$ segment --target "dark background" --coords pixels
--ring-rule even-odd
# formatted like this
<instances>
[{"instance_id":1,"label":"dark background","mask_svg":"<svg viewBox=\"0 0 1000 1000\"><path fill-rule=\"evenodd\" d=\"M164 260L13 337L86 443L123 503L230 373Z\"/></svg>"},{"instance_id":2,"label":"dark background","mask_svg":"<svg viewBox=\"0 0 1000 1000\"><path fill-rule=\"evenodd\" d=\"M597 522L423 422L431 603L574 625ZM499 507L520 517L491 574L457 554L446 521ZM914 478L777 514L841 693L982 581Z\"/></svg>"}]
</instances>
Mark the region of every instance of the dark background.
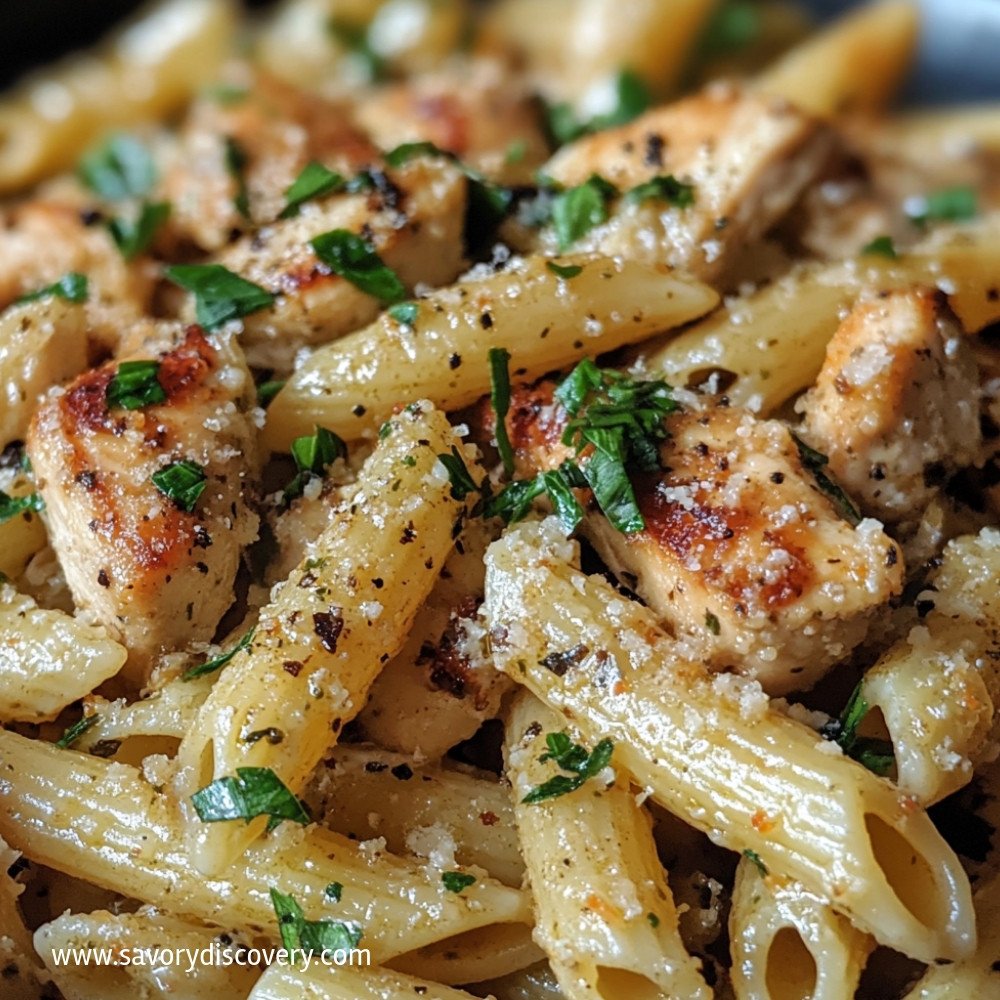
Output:
<instances>
[{"instance_id":1,"label":"dark background","mask_svg":"<svg viewBox=\"0 0 1000 1000\"><path fill-rule=\"evenodd\" d=\"M954 102L980 99L1000 100L1000 0L921 0L924 9L925 25L919 63L908 91L911 100L923 102ZM141 5L135 0L0 0L0 86L6 85L26 71L68 51L91 43L123 16ZM822 16L829 16L855 4L858 0L799 0ZM268 0L243 0L250 7L265 7Z\"/></svg>"}]
</instances>

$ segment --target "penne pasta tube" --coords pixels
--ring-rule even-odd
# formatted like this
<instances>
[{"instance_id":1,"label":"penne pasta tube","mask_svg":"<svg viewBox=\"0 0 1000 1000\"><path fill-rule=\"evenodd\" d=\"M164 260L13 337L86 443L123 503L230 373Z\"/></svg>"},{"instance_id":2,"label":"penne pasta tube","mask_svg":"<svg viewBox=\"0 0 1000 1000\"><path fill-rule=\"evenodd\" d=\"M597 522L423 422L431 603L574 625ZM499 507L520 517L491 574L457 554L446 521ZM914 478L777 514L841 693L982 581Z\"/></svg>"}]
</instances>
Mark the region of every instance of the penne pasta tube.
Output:
<instances>
[{"instance_id":1,"label":"penne pasta tube","mask_svg":"<svg viewBox=\"0 0 1000 1000\"><path fill-rule=\"evenodd\" d=\"M732 984L737 1000L785 1000L792 997L807 997L811 1000L853 1000L863 969L875 942L830 907L828 903L797 884L762 872L755 861L745 857L738 865L729 919Z\"/></svg>"},{"instance_id":2,"label":"penne pasta tube","mask_svg":"<svg viewBox=\"0 0 1000 1000\"><path fill-rule=\"evenodd\" d=\"M552 765L546 763L547 737L563 730L563 718L525 692L510 707L507 723L506 757L514 807L537 911L536 938L544 948L566 1000L625 997L706 999L711 996L696 961L685 951L678 929L678 914L655 849L650 819L636 802L627 773L617 767L599 775L591 787L534 802L524 800L552 776Z\"/></svg>"},{"instance_id":3,"label":"penne pasta tube","mask_svg":"<svg viewBox=\"0 0 1000 1000\"><path fill-rule=\"evenodd\" d=\"M105 911L90 913L66 913L39 927L34 936L35 945L64 1000L131 1000L176 995L188 1000L245 1000L259 976L259 969L232 961L226 964L211 961L213 947L233 953L249 946L236 932L219 932L174 918L153 910L135 913L115 914ZM107 949L117 956L115 965L80 961L58 961L56 956L65 955L66 949L94 950Z\"/></svg>"},{"instance_id":4,"label":"penne pasta tube","mask_svg":"<svg viewBox=\"0 0 1000 1000\"><path fill-rule=\"evenodd\" d=\"M424 403L411 406L390 421L380 443L359 474L357 493L317 539L311 551L262 611L252 639L225 668L180 747L175 790L181 801L194 862L205 873L221 873L263 830L266 818L203 822L188 799L213 781L235 776L238 768L267 768L294 793L298 791L344 725L360 711L373 678L403 644L415 616L452 548L465 508L454 496L440 454L447 454L460 442L443 415Z\"/></svg>"},{"instance_id":5,"label":"penne pasta tube","mask_svg":"<svg viewBox=\"0 0 1000 1000\"><path fill-rule=\"evenodd\" d=\"M317 964L307 970L286 966L272 966L261 978L247 1000L414 1000L417 996L423 1000L473 1000L472 995L464 991L380 968L357 969L348 967L324 967Z\"/></svg>"},{"instance_id":6,"label":"penne pasta tube","mask_svg":"<svg viewBox=\"0 0 1000 1000\"><path fill-rule=\"evenodd\" d=\"M235 929L279 943L280 935L269 892L273 888L296 899L309 919L356 922L362 931L361 946L370 950L374 960L382 961L481 927L531 921L525 894L481 876L460 894L447 891L438 871L383 852L378 842L363 845L316 826L301 830L286 824L264 845L253 846L221 875L205 879L190 862L176 812L168 797L145 781L135 768L56 748L3 730L0 734L0 834L32 860L166 910L172 914ZM342 885L341 901L335 903L325 892L333 882Z\"/></svg>"},{"instance_id":7,"label":"penne pasta tube","mask_svg":"<svg viewBox=\"0 0 1000 1000\"><path fill-rule=\"evenodd\" d=\"M0 967L2 971L4 1000L43 1000L42 986L44 979L44 968L35 951L30 934L22 918L17 900L24 888L10 876L8 869L20 858L18 852L10 849L5 841L0 836Z\"/></svg>"},{"instance_id":8,"label":"penne pasta tube","mask_svg":"<svg viewBox=\"0 0 1000 1000\"><path fill-rule=\"evenodd\" d=\"M561 267L582 269L572 277L560 277L543 257L528 257L502 272L479 280L462 282L421 299L413 324L402 324L387 313L370 326L319 349L291 377L269 408L263 439L272 450L286 450L294 438L320 423L349 440L373 435L396 405L425 397L448 411L468 406L490 390L489 347L504 346L512 355L512 370L518 378L531 379L580 359L638 341L701 316L719 300L715 292L701 283L660 266L583 256L561 258Z\"/></svg>"},{"instance_id":9,"label":"penne pasta tube","mask_svg":"<svg viewBox=\"0 0 1000 1000\"><path fill-rule=\"evenodd\" d=\"M756 79L756 87L764 93L783 97L814 114L832 116L847 112L884 110L896 94L914 58L919 28L919 10L910 0L879 0L850 13L799 44L762 72Z\"/></svg>"},{"instance_id":10,"label":"penne pasta tube","mask_svg":"<svg viewBox=\"0 0 1000 1000\"><path fill-rule=\"evenodd\" d=\"M0 582L0 721L36 722L54 719L61 710L118 673L127 658L127 649L110 638L103 626L87 624L61 611L40 609L31 598L20 594L10 585Z\"/></svg>"},{"instance_id":11,"label":"penne pasta tube","mask_svg":"<svg viewBox=\"0 0 1000 1000\"><path fill-rule=\"evenodd\" d=\"M968 881L955 855L914 800L848 758L806 726L769 709L760 687L733 675L710 676L703 666L682 660L646 608L621 596L602 578L585 576L571 565L577 551L552 520L518 526L488 550L485 612L496 664L573 722L591 744L611 737L621 763L664 806L729 849L755 851L770 871L797 880L885 944L921 960L964 957L976 947ZM565 655L551 670L551 654L573 652L572 667L564 670Z\"/></svg>"}]
</instances>

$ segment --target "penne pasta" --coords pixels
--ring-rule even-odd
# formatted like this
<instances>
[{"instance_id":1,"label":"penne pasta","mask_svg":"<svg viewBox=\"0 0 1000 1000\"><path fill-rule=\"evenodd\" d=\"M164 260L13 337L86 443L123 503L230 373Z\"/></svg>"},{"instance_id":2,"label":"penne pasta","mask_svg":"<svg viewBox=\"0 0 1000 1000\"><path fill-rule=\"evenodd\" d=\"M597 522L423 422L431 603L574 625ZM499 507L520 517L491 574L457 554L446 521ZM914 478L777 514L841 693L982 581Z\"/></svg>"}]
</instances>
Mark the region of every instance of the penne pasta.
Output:
<instances>
[{"instance_id":1,"label":"penne pasta","mask_svg":"<svg viewBox=\"0 0 1000 1000\"><path fill-rule=\"evenodd\" d=\"M612 737L623 764L662 804L730 849L755 851L770 871L798 880L887 945L922 960L967 955L976 946L968 882L956 857L916 804L818 738L811 729L769 710L759 686L725 675L712 680L702 666L683 661L643 606L622 598L601 578L585 576L571 566L576 550L551 522L518 526L488 550L485 612L497 665L575 723L590 742ZM573 669L549 669L546 657L575 649Z\"/></svg>"},{"instance_id":2,"label":"penne pasta","mask_svg":"<svg viewBox=\"0 0 1000 1000\"><path fill-rule=\"evenodd\" d=\"M552 768L545 765L547 739L563 727L563 718L527 694L521 694L508 710L506 757L514 807L537 911L536 933L566 999L635 997L707 999L710 995L697 963L685 951L678 930L678 915L655 849L649 817L637 805L626 774L616 768L598 776L594 790L571 792L536 802L528 801L533 791L544 787Z\"/></svg>"},{"instance_id":3,"label":"penne pasta","mask_svg":"<svg viewBox=\"0 0 1000 1000\"><path fill-rule=\"evenodd\" d=\"M417 997L427 1000L472 1000L472 995L464 991L384 969L316 968L305 970L290 967L274 966L265 973L250 994L249 1000L412 1000Z\"/></svg>"},{"instance_id":4,"label":"penne pasta","mask_svg":"<svg viewBox=\"0 0 1000 1000\"><path fill-rule=\"evenodd\" d=\"M19 857L18 852L11 850L0 836L0 964L3 970L4 997L10 1000L43 1000L44 968L35 951L30 934L24 923L18 904L18 898L24 889L9 875L9 870Z\"/></svg>"},{"instance_id":5,"label":"penne pasta","mask_svg":"<svg viewBox=\"0 0 1000 1000\"><path fill-rule=\"evenodd\" d=\"M564 258L559 266L582 269L571 278L560 277L542 257L530 257L493 276L463 282L421 299L413 324L403 324L385 313L376 323L314 353L309 362L296 371L269 408L264 439L273 450L286 450L295 436L320 423L349 440L372 436L398 403L422 397L449 411L467 406L489 391L490 373L487 356L490 346L506 346L518 376L530 379L579 359L635 342L703 315L718 299L709 287L660 267L592 257Z\"/></svg>"}]
</instances>

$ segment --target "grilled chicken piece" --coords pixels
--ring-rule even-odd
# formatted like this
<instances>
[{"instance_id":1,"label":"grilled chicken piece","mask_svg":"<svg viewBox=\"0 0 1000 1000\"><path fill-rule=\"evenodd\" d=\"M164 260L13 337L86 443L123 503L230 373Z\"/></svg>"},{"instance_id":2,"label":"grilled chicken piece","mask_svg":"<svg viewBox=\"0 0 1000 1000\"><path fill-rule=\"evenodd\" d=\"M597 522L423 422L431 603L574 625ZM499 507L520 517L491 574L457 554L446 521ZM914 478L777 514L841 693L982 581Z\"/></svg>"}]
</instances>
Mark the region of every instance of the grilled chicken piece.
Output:
<instances>
[{"instance_id":1,"label":"grilled chicken piece","mask_svg":"<svg viewBox=\"0 0 1000 1000\"><path fill-rule=\"evenodd\" d=\"M167 398L164 403L133 410L109 409L105 394L118 366L115 361L81 375L65 390L54 390L37 411L28 436L28 451L46 507L50 536L78 608L108 628L129 650L123 676L132 686L141 686L159 651L211 640L220 619L233 600L233 586L242 548L257 536L257 519L246 503L256 469L256 432L249 412L254 404L252 380L235 341L223 338L209 342L198 327L190 327L172 348L161 354L157 378ZM207 482L191 513L159 490L150 479L154 473L184 459L203 468Z\"/></svg>"},{"instance_id":2,"label":"grilled chicken piece","mask_svg":"<svg viewBox=\"0 0 1000 1000\"><path fill-rule=\"evenodd\" d=\"M207 251L219 250L229 242L233 232L245 229L249 220L258 224L273 221L285 207L285 192L308 162L316 160L348 177L379 156L379 151L350 121L348 107L301 91L264 74L256 74L242 93L223 99L206 95L194 104L164 169L163 196L173 206L168 226L173 233ZM247 201L242 211L238 198L244 189Z\"/></svg>"},{"instance_id":3,"label":"grilled chicken piece","mask_svg":"<svg viewBox=\"0 0 1000 1000\"><path fill-rule=\"evenodd\" d=\"M531 184L536 170L548 156L549 146L543 131L538 105L523 85L518 85L498 62L481 60L432 74L425 74L362 95L354 118L381 148L388 150L404 142L429 141L500 182L508 184Z\"/></svg>"},{"instance_id":4,"label":"grilled chicken piece","mask_svg":"<svg viewBox=\"0 0 1000 1000\"><path fill-rule=\"evenodd\" d=\"M15 298L55 282L71 271L88 276L89 294L85 305L88 336L107 351L115 349L121 329L148 310L157 274L148 260L127 264L103 225L88 225L87 203L75 192L64 197L41 198L21 203L0 214L0 307L10 304Z\"/></svg>"},{"instance_id":5,"label":"grilled chicken piece","mask_svg":"<svg viewBox=\"0 0 1000 1000\"><path fill-rule=\"evenodd\" d=\"M902 587L903 567L899 548L874 520L864 520L855 528L842 517L803 464L791 433L778 421L760 421L745 411L709 404L704 411L685 409L666 418L671 436L661 446L662 473L631 475L646 529L628 536L619 532L590 504L581 528L617 577L638 593L690 647L690 655L718 669L733 669L758 679L768 693L776 695L809 687L864 639L874 612ZM522 473L558 466L569 452L559 441L566 414L552 398L552 384L517 391L506 422Z\"/></svg>"},{"instance_id":6,"label":"grilled chicken piece","mask_svg":"<svg viewBox=\"0 0 1000 1000\"><path fill-rule=\"evenodd\" d=\"M828 346L825 361L814 387L798 404L804 414L803 437L829 457L829 469L869 515L895 525L917 521L942 484L953 472L976 461L981 445L978 374L975 357L942 292L917 288L892 292L874 300L859 303L843 321Z\"/></svg>"},{"instance_id":7,"label":"grilled chicken piece","mask_svg":"<svg viewBox=\"0 0 1000 1000\"><path fill-rule=\"evenodd\" d=\"M462 230L467 188L465 177L455 165L440 159L418 157L390 173L372 167L375 186L369 193L336 195L303 205L299 215L262 228L251 237L244 238L216 257L219 263L280 297L272 308L247 316L242 341L251 365L288 372L300 348L328 342L373 320L381 309L379 301L337 275L313 253L308 240L337 228L363 234L385 263L394 270L409 290L419 283L435 286L451 283L463 267Z\"/></svg>"},{"instance_id":8,"label":"grilled chicken piece","mask_svg":"<svg viewBox=\"0 0 1000 1000\"><path fill-rule=\"evenodd\" d=\"M778 222L822 169L833 148L833 135L825 126L781 100L748 94L730 85L713 85L700 93L649 112L625 126L586 137L560 150L543 171L565 187L579 185L595 173L625 192L657 176L669 175L694 186L694 205L679 208L655 197L636 203L621 199L605 224L595 227L575 244L575 249L593 249L609 255L624 254L662 261L687 270L706 281L722 279L742 250ZM556 236L550 231L542 237L554 251Z\"/></svg>"}]
</instances>

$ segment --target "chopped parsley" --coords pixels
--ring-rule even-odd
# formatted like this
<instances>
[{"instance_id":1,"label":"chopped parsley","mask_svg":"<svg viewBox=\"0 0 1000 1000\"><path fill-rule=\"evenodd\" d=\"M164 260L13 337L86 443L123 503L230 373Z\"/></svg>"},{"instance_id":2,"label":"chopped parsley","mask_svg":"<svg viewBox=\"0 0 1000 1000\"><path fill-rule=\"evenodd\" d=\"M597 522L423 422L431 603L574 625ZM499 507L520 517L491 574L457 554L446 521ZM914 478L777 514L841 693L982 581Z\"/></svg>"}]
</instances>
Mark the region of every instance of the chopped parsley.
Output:
<instances>
[{"instance_id":1,"label":"chopped parsley","mask_svg":"<svg viewBox=\"0 0 1000 1000\"><path fill-rule=\"evenodd\" d=\"M231 320L241 318L272 305L275 299L271 293L218 264L187 264L168 267L165 272L166 278L195 295L196 315L199 324L209 331Z\"/></svg>"},{"instance_id":2,"label":"chopped parsley","mask_svg":"<svg viewBox=\"0 0 1000 1000\"><path fill-rule=\"evenodd\" d=\"M858 736L858 728L871 707L861 692L863 684L859 683L852 693L840 717L827 723L820 731L824 738L836 742L848 756L857 761L877 775L886 776L890 771L894 763L893 745L890 741L872 737Z\"/></svg>"},{"instance_id":3,"label":"chopped parsley","mask_svg":"<svg viewBox=\"0 0 1000 1000\"><path fill-rule=\"evenodd\" d=\"M884 235L876 238L862 248L861 254L879 256L894 260L898 258L898 254L895 247L892 237Z\"/></svg>"},{"instance_id":4,"label":"chopped parsley","mask_svg":"<svg viewBox=\"0 0 1000 1000\"><path fill-rule=\"evenodd\" d=\"M345 443L339 436L325 428L317 426L314 433L296 438L291 444L291 454L298 470L296 475L284 490L283 497L286 504L303 494L306 485L313 477L321 477L335 460L346 456L347 450Z\"/></svg>"},{"instance_id":5,"label":"chopped parsley","mask_svg":"<svg viewBox=\"0 0 1000 1000\"><path fill-rule=\"evenodd\" d=\"M527 152L527 141L523 138L518 138L510 142L504 156L504 165L514 165L523 162Z\"/></svg>"},{"instance_id":6,"label":"chopped parsley","mask_svg":"<svg viewBox=\"0 0 1000 1000\"><path fill-rule=\"evenodd\" d=\"M441 879L445 889L450 892L455 893L459 893L476 882L476 876L458 871L448 871L442 873Z\"/></svg>"},{"instance_id":7,"label":"chopped parsley","mask_svg":"<svg viewBox=\"0 0 1000 1000\"><path fill-rule=\"evenodd\" d=\"M233 198L233 204L240 216L246 221L250 221L249 196L246 179L245 171L248 161L248 156L242 144L232 136L224 136L224 157L226 168L235 183L235 194Z\"/></svg>"},{"instance_id":8,"label":"chopped parsley","mask_svg":"<svg viewBox=\"0 0 1000 1000\"><path fill-rule=\"evenodd\" d=\"M750 0L724 0L715 10L702 37L699 48L701 56L718 56L741 50L757 39L762 31L761 14L756 4Z\"/></svg>"},{"instance_id":9,"label":"chopped parsley","mask_svg":"<svg viewBox=\"0 0 1000 1000\"><path fill-rule=\"evenodd\" d=\"M792 437L798 449L799 455L804 467L811 472L820 490L826 494L840 514L854 527L861 522L861 514L847 495L823 470L829 460L827 456L812 448L793 433Z\"/></svg>"},{"instance_id":10,"label":"chopped parsley","mask_svg":"<svg viewBox=\"0 0 1000 1000\"><path fill-rule=\"evenodd\" d=\"M163 404L167 399L167 395L158 380L159 362L151 360L122 361L106 389L106 401L109 409L137 410L149 405Z\"/></svg>"},{"instance_id":11,"label":"chopped parsley","mask_svg":"<svg viewBox=\"0 0 1000 1000\"><path fill-rule=\"evenodd\" d=\"M552 219L560 251L564 251L592 229L608 219L608 201L617 194L615 187L597 174L593 174L582 184L559 192L554 198L552 204Z\"/></svg>"},{"instance_id":12,"label":"chopped parsley","mask_svg":"<svg viewBox=\"0 0 1000 1000\"><path fill-rule=\"evenodd\" d=\"M762 877L766 877L769 873L767 868L757 852L747 849L742 852L744 857L748 859L757 869L759 873Z\"/></svg>"},{"instance_id":13,"label":"chopped parsley","mask_svg":"<svg viewBox=\"0 0 1000 1000\"><path fill-rule=\"evenodd\" d=\"M491 377L491 402L495 415L495 438L504 469L508 476L514 473L514 453L505 422L511 399L511 387L509 373L510 354L505 348L490 348L488 355Z\"/></svg>"},{"instance_id":14,"label":"chopped parsley","mask_svg":"<svg viewBox=\"0 0 1000 1000\"><path fill-rule=\"evenodd\" d=\"M97 712L92 714L85 716L67 728L55 745L58 749L68 749L76 742L99 721L100 716Z\"/></svg>"},{"instance_id":15,"label":"chopped parsley","mask_svg":"<svg viewBox=\"0 0 1000 1000\"><path fill-rule=\"evenodd\" d=\"M403 325L413 327L419 314L419 304L411 301L405 301L392 306L387 311L391 318Z\"/></svg>"},{"instance_id":16,"label":"chopped parsley","mask_svg":"<svg viewBox=\"0 0 1000 1000\"><path fill-rule=\"evenodd\" d=\"M227 776L215 780L191 796L191 801L201 822L216 822L242 819L248 822L259 816L269 816L267 830L271 831L286 819L305 825L310 822L310 817L302 803L270 768L248 767L236 769L236 776Z\"/></svg>"},{"instance_id":17,"label":"chopped parsley","mask_svg":"<svg viewBox=\"0 0 1000 1000\"><path fill-rule=\"evenodd\" d=\"M721 627L719 619L715 614L710 611L706 610L705 615L705 625L707 630L712 634L716 636L720 635Z\"/></svg>"},{"instance_id":18,"label":"chopped parsley","mask_svg":"<svg viewBox=\"0 0 1000 1000\"><path fill-rule=\"evenodd\" d=\"M12 497L0 489L0 524L26 512L32 511L36 512L44 509L44 502L40 494L34 493L18 497Z\"/></svg>"},{"instance_id":19,"label":"chopped parsley","mask_svg":"<svg viewBox=\"0 0 1000 1000\"><path fill-rule=\"evenodd\" d=\"M583 269L581 265L561 265L549 259L546 263L546 268L552 273L563 279L571 279L579 275Z\"/></svg>"},{"instance_id":20,"label":"chopped parsley","mask_svg":"<svg viewBox=\"0 0 1000 1000\"><path fill-rule=\"evenodd\" d=\"M678 207L689 207L695 203L695 189L693 185L682 182L672 175L659 175L630 189L625 195L625 200L634 203L641 203L648 200L659 200Z\"/></svg>"},{"instance_id":21,"label":"chopped parsley","mask_svg":"<svg viewBox=\"0 0 1000 1000\"><path fill-rule=\"evenodd\" d=\"M334 902L340 902L342 897L343 885L338 882L331 882L326 887L324 891L324 896Z\"/></svg>"},{"instance_id":22,"label":"chopped parsley","mask_svg":"<svg viewBox=\"0 0 1000 1000\"><path fill-rule=\"evenodd\" d=\"M272 887L269 892L276 915L282 943L286 950L300 949L310 954L341 951L346 952L357 946L362 937L362 930L357 924L339 921L324 920L314 921L307 920L301 907L291 895L286 895Z\"/></svg>"},{"instance_id":23,"label":"chopped parsley","mask_svg":"<svg viewBox=\"0 0 1000 1000\"><path fill-rule=\"evenodd\" d=\"M200 496L205 488L207 481L203 468L197 463L186 459L172 464L152 474L151 479L155 487L170 499L181 509L189 513L193 511Z\"/></svg>"},{"instance_id":24,"label":"chopped parsley","mask_svg":"<svg viewBox=\"0 0 1000 1000\"><path fill-rule=\"evenodd\" d=\"M451 497L456 500L462 500L471 493L479 490L456 446L452 445L451 454L438 454L438 458L446 468L451 484Z\"/></svg>"},{"instance_id":25,"label":"chopped parsley","mask_svg":"<svg viewBox=\"0 0 1000 1000\"><path fill-rule=\"evenodd\" d=\"M346 186L345 178L337 172L330 170L317 161L311 161L302 170L294 182L285 191L286 205L280 214L280 218L288 218L298 214L301 205L308 201L342 189Z\"/></svg>"},{"instance_id":26,"label":"chopped parsley","mask_svg":"<svg viewBox=\"0 0 1000 1000\"><path fill-rule=\"evenodd\" d=\"M342 17L333 16L327 21L327 29L332 38L347 50L361 68L368 82L378 81L384 77L386 69L384 59L370 46L367 26Z\"/></svg>"},{"instance_id":27,"label":"chopped parsley","mask_svg":"<svg viewBox=\"0 0 1000 1000\"><path fill-rule=\"evenodd\" d=\"M250 628L233 648L216 656L197 666L188 669L182 676L182 681L189 681L216 672L227 664L242 650L248 649L252 642L256 629Z\"/></svg>"},{"instance_id":28,"label":"chopped parsley","mask_svg":"<svg viewBox=\"0 0 1000 1000\"><path fill-rule=\"evenodd\" d=\"M529 791L521 800L523 804L534 804L572 792L579 788L589 779L595 776L609 765L613 751L613 743L609 738L602 739L590 753L582 746L575 744L565 732L546 734L548 751L539 758L542 763L552 759L566 774L556 775Z\"/></svg>"},{"instance_id":29,"label":"chopped parsley","mask_svg":"<svg viewBox=\"0 0 1000 1000\"><path fill-rule=\"evenodd\" d=\"M16 299L12 304L17 305L34 301L49 297L58 297L75 304L81 304L87 300L89 292L89 284L87 276L76 272L70 272L51 284L25 294Z\"/></svg>"},{"instance_id":30,"label":"chopped parsley","mask_svg":"<svg viewBox=\"0 0 1000 1000\"><path fill-rule=\"evenodd\" d=\"M646 918L651 927L655 929L659 927L661 922L659 917L653 912L648 912Z\"/></svg>"},{"instance_id":31,"label":"chopped parsley","mask_svg":"<svg viewBox=\"0 0 1000 1000\"><path fill-rule=\"evenodd\" d=\"M117 247L126 260L132 260L147 250L155 238L160 228L170 216L171 206L169 202L142 202L137 215L133 217L118 216L109 220L108 229Z\"/></svg>"},{"instance_id":32,"label":"chopped parsley","mask_svg":"<svg viewBox=\"0 0 1000 1000\"><path fill-rule=\"evenodd\" d=\"M454 159L453 155L429 141L414 141L400 144L384 154L384 160L389 167L397 168L418 157L441 157Z\"/></svg>"},{"instance_id":33,"label":"chopped parsley","mask_svg":"<svg viewBox=\"0 0 1000 1000\"><path fill-rule=\"evenodd\" d=\"M329 266L332 271L351 283L361 291L376 298L385 303L401 302L406 296L406 288L396 273L387 266L369 242L356 234L344 229L338 229L319 235L311 240L310 244L319 259Z\"/></svg>"},{"instance_id":34,"label":"chopped parsley","mask_svg":"<svg viewBox=\"0 0 1000 1000\"><path fill-rule=\"evenodd\" d=\"M556 145L562 145L586 134L629 123L648 109L652 99L649 89L641 77L630 69L622 69L616 76L614 82L614 106L607 112L593 117L586 121L579 121L569 103L559 103L548 108L547 121L549 133Z\"/></svg>"},{"instance_id":35,"label":"chopped parsley","mask_svg":"<svg viewBox=\"0 0 1000 1000\"><path fill-rule=\"evenodd\" d=\"M975 190L968 186L956 186L908 200L905 206L906 215L916 224L922 226L929 222L946 221L967 221L976 217L978 213L978 197Z\"/></svg>"},{"instance_id":36,"label":"chopped parsley","mask_svg":"<svg viewBox=\"0 0 1000 1000\"><path fill-rule=\"evenodd\" d=\"M84 184L103 199L113 201L142 197L150 191L156 182L157 176L155 165L146 146L133 136L119 132L85 154L78 167L78 176Z\"/></svg>"},{"instance_id":37,"label":"chopped parsley","mask_svg":"<svg viewBox=\"0 0 1000 1000\"><path fill-rule=\"evenodd\" d=\"M285 380L268 380L257 386L257 400L259 406L266 408L285 385Z\"/></svg>"}]
</instances>

